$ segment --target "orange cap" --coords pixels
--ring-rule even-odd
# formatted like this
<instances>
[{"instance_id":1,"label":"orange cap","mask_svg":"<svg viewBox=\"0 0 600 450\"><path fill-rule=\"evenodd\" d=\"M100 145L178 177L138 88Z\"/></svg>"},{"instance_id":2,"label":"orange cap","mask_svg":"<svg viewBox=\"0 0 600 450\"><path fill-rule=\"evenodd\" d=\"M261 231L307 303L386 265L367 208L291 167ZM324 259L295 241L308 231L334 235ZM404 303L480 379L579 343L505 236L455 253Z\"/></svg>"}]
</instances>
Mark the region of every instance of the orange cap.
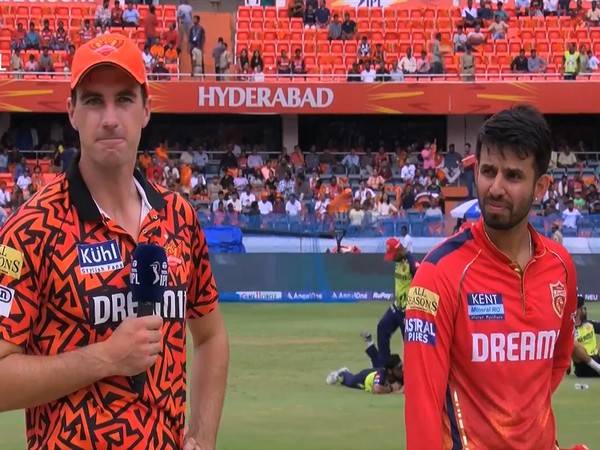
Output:
<instances>
[{"instance_id":1,"label":"orange cap","mask_svg":"<svg viewBox=\"0 0 600 450\"><path fill-rule=\"evenodd\" d=\"M112 64L122 69L128 73L137 81L142 85L146 85L147 81L145 67L140 50L134 41L119 34L110 33L99 36L80 46L76 51L73 58L70 86L73 90L89 70L97 66L105 64Z\"/></svg>"}]
</instances>

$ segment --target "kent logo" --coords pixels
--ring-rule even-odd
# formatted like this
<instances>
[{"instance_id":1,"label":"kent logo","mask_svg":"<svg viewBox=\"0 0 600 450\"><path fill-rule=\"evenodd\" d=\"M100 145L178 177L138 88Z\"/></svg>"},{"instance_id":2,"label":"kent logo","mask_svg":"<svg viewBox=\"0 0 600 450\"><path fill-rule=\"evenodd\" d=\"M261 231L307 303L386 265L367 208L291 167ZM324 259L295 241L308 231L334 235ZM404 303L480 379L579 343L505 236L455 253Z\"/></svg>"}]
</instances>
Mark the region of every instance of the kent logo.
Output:
<instances>
[{"instance_id":1,"label":"kent logo","mask_svg":"<svg viewBox=\"0 0 600 450\"><path fill-rule=\"evenodd\" d=\"M80 244L77 246L80 269L82 274L91 274L115 270L123 268L124 266L116 240L111 240L103 242L91 244Z\"/></svg>"},{"instance_id":2,"label":"kent logo","mask_svg":"<svg viewBox=\"0 0 600 450\"><path fill-rule=\"evenodd\" d=\"M467 293L468 311L468 315L471 320L505 320L505 313L502 295L498 293Z\"/></svg>"}]
</instances>

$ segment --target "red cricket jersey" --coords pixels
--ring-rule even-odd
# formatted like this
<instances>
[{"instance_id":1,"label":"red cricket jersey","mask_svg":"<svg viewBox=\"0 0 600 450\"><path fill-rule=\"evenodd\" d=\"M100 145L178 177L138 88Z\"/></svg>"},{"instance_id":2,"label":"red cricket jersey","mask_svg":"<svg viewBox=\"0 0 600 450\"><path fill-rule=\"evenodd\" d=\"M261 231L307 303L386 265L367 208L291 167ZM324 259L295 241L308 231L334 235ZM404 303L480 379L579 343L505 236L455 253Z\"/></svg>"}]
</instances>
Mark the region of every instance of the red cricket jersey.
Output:
<instances>
[{"instance_id":1,"label":"red cricket jersey","mask_svg":"<svg viewBox=\"0 0 600 450\"><path fill-rule=\"evenodd\" d=\"M405 415L408 450L468 449L473 450L549 450L555 448L556 430L550 398L569 366L573 343L573 317L576 307L576 275L573 262L564 247L540 235L530 227L535 254L523 271L495 246L484 231L483 222L479 221L470 228L450 238L429 253L417 272L408 294L405 327Z\"/></svg>"}]
</instances>

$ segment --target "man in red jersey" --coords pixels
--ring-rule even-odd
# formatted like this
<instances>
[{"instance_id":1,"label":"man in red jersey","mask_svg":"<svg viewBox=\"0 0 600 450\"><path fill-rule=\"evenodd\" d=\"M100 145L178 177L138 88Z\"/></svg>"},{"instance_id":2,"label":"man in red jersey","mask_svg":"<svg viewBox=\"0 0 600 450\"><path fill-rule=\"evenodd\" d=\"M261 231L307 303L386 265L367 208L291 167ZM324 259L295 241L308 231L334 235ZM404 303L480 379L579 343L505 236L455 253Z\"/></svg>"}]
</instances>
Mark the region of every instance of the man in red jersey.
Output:
<instances>
[{"instance_id":1,"label":"man in red jersey","mask_svg":"<svg viewBox=\"0 0 600 450\"><path fill-rule=\"evenodd\" d=\"M573 317L576 307L576 277L574 265L567 251L561 246L537 233L527 222L532 203L543 196L550 182L546 173L551 153L551 135L544 117L532 107L519 106L498 113L484 123L479 135L476 152L476 185L483 218L471 227L451 237L428 254L419 269L408 293L405 328L405 377L407 450L467 449L474 450L550 450L556 449L556 427L551 405L551 397L569 366L573 342Z\"/></svg>"}]
</instances>

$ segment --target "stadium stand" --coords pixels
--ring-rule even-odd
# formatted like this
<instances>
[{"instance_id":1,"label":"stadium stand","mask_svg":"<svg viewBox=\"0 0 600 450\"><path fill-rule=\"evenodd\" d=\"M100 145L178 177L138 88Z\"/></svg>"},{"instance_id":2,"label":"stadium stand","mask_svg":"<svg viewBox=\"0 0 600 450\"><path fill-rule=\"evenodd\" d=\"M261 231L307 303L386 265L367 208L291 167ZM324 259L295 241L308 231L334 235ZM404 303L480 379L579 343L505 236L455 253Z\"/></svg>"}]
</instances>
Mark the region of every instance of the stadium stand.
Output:
<instances>
[{"instance_id":1,"label":"stadium stand","mask_svg":"<svg viewBox=\"0 0 600 450\"><path fill-rule=\"evenodd\" d=\"M12 50L18 48L21 52L16 56L21 59L20 71L26 71L19 78L32 79L50 79L63 72L68 72L72 54L69 48L72 44L74 48L98 34L108 32L121 34L136 40L142 52L147 41L149 32L159 38L160 47L171 51L171 56L163 55L154 59L148 66L153 72L166 72L173 75L164 75L163 80L179 73L178 49L169 49L167 43L171 25L176 24L176 5L160 5L155 7L155 20L146 27L151 9L146 5L140 4L134 6L140 17L138 26L115 26L115 18L104 23L98 20L99 10L102 6L73 3L63 3L59 5L10 3L0 3L0 59L6 68L16 67L12 62ZM51 70L45 70L40 64L43 46L49 47L49 54L52 60ZM38 40L37 45L30 45L25 42L27 38L26 33L32 25ZM61 36L57 32L60 23L64 27L65 35ZM47 36L45 36L43 25L48 20ZM26 67L32 56L35 64ZM52 72L42 74L38 72Z\"/></svg>"},{"instance_id":2,"label":"stadium stand","mask_svg":"<svg viewBox=\"0 0 600 450\"><path fill-rule=\"evenodd\" d=\"M284 151L279 154L265 152L260 145L228 145L224 151L203 144L184 146L162 142L153 150L140 153L138 163L150 180L183 193L196 208L200 220L204 226L231 226L263 232L281 232L308 235L331 234L343 230L347 236L398 236L404 226L412 236L442 236L451 233L458 224L449 211L470 198L468 185L473 180L468 174L473 156L464 158L457 153L439 152L434 143L395 148L393 153L383 148L373 154L365 150L306 152L297 147L290 153ZM530 222L541 232L550 234L555 223L563 223L564 236L600 237L600 164L596 161L582 161L569 148L561 144L553 155L550 170L555 182L547 195L537 206ZM0 152L0 206L4 208L2 216L9 214L72 161L77 149L70 145L41 144L39 153L21 152L14 145L24 130L12 130L2 137ZM573 212L569 210L569 201L573 201Z\"/></svg>"},{"instance_id":3,"label":"stadium stand","mask_svg":"<svg viewBox=\"0 0 600 450\"><path fill-rule=\"evenodd\" d=\"M432 53L439 52L445 72L441 79L455 79L464 71L461 65L461 52L455 51L454 36L465 22L458 7L449 9L432 7L421 9L378 8L347 8L330 10L330 16L348 17L355 25L356 31L350 39L330 39L328 28L329 21L322 26L306 26L302 17L291 17L287 8L238 7L236 19L236 52L239 73L251 73L244 70L244 59L238 58L245 49L250 55L258 50L265 73L274 74L278 72L277 62L284 50L288 56L300 49L307 73L342 80L352 65L361 60L359 40L365 36L370 48L363 56L380 64L375 54L377 45L381 45L383 63L388 74L395 62L401 61L409 47L418 58L425 51L431 64ZM537 56L546 62L546 74L564 73L563 59L570 43L575 43L577 51L583 48L586 62L579 72L586 73L597 70L597 58L589 67L587 53L591 52L589 58L600 52L600 27L586 20L586 11L573 8L569 16L532 17L521 15L517 17L514 5L504 8L509 18L506 34L493 37L492 20L481 20L483 39L478 43L470 33L465 36L474 46L474 72L477 77L493 78L513 78L518 75L511 70L511 61L523 48L529 56L532 49L537 49ZM439 48L434 50L434 36L439 33ZM404 68L404 74L419 74L415 69ZM490 14L497 14L497 9Z\"/></svg>"}]
</instances>

